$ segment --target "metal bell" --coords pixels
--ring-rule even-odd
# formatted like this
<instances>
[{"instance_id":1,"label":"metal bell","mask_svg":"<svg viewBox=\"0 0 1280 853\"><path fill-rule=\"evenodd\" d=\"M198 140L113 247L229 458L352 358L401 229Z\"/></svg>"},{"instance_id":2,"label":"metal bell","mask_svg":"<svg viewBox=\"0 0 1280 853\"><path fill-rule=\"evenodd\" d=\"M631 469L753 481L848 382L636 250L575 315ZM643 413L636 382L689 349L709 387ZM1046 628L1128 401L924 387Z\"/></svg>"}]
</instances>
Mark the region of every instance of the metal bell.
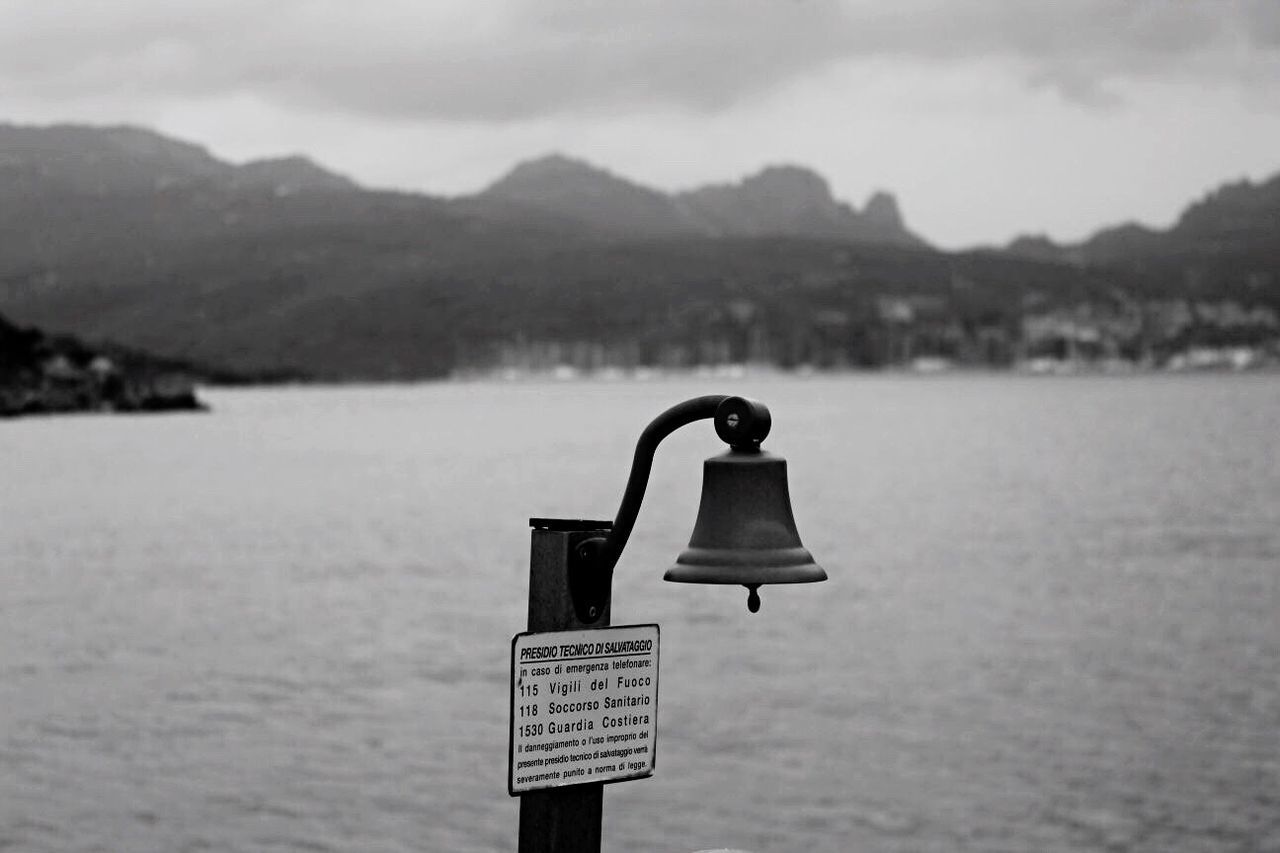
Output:
<instances>
[{"instance_id":1,"label":"metal bell","mask_svg":"<svg viewBox=\"0 0 1280 853\"><path fill-rule=\"evenodd\" d=\"M705 461L701 502L690 543L663 578L675 582L743 585L749 589L748 608L755 613L759 608L758 585L825 581L827 575L800 542L790 502L785 459L757 449L733 449Z\"/></svg>"}]
</instances>

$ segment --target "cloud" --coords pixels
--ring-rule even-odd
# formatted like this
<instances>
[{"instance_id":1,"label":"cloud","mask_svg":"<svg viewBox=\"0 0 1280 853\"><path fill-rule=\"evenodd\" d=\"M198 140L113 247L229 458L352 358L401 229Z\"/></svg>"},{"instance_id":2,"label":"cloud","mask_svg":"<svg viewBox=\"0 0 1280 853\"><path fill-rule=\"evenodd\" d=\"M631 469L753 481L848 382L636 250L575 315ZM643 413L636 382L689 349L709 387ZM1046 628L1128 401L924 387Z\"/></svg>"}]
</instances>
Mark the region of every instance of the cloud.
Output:
<instances>
[{"instance_id":1,"label":"cloud","mask_svg":"<svg viewBox=\"0 0 1280 853\"><path fill-rule=\"evenodd\" d=\"M1243 24L1255 44L1264 48L1280 48L1280 5L1270 0L1256 0L1246 6Z\"/></svg>"},{"instance_id":2,"label":"cloud","mask_svg":"<svg viewBox=\"0 0 1280 853\"><path fill-rule=\"evenodd\" d=\"M283 106L391 119L502 122L569 114L582 115L669 110L703 113L721 112L840 63L883 59L936 65L940 72L964 63L1002 62L1030 88L1046 87L1085 107L1115 107L1120 101L1113 84L1138 77L1270 89L1280 77L1280 5L1271 0L900 0L515 0L507 2L391 0L274 0L268 5L244 0L117 0L113 2L0 0L0 90L53 101L105 96L157 101L250 94Z\"/></svg>"}]
</instances>

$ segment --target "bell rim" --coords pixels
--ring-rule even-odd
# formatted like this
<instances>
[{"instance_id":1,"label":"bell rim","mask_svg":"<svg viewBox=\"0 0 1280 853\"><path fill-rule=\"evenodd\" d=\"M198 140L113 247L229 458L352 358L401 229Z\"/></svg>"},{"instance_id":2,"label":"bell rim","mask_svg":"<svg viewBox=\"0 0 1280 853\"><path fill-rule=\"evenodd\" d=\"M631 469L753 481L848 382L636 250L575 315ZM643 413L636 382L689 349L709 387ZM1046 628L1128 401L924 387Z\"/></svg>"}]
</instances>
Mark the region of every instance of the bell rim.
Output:
<instances>
[{"instance_id":1,"label":"bell rim","mask_svg":"<svg viewBox=\"0 0 1280 853\"><path fill-rule=\"evenodd\" d=\"M795 584L822 582L829 580L827 573L815 563L805 567L772 567L741 572L735 577L729 578L720 573L713 574L708 570L699 571L701 567L675 566L668 570L664 577L666 582L687 583L696 583L710 585L739 585L743 586ZM810 570L797 575L797 568Z\"/></svg>"},{"instance_id":2,"label":"bell rim","mask_svg":"<svg viewBox=\"0 0 1280 853\"><path fill-rule=\"evenodd\" d=\"M664 580L674 582L735 585L799 583L821 582L828 579L827 573L802 546L785 549L776 549L754 555L733 549L711 549L691 548L682 553L664 575ZM696 556L704 559L689 559Z\"/></svg>"},{"instance_id":3,"label":"bell rim","mask_svg":"<svg viewBox=\"0 0 1280 853\"><path fill-rule=\"evenodd\" d=\"M674 568L682 566L689 567L739 568L796 567L808 565L817 565L809 551L801 545L781 548L770 548L755 550L748 548L710 548L690 545L677 557Z\"/></svg>"}]
</instances>

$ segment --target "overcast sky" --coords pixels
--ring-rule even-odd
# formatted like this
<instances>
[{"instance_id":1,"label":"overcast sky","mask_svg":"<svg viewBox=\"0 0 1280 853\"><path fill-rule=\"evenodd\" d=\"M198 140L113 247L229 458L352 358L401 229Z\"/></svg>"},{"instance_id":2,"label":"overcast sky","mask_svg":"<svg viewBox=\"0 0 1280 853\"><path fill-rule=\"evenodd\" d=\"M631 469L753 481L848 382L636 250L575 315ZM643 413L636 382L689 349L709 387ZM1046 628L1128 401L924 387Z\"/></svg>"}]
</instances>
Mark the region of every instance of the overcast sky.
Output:
<instances>
[{"instance_id":1,"label":"overcast sky","mask_svg":"<svg viewBox=\"0 0 1280 853\"><path fill-rule=\"evenodd\" d=\"M479 189L521 159L559 150L665 190L736 179L772 162L810 165L828 178L837 196L860 206L875 188L895 192L910 226L942 247L1001 242L1024 230L1074 240L1100 226L1130 219L1166 226L1186 202L1223 181L1280 173L1280 0L474 0L0 0L0 121L138 123L205 145L233 161L300 151L367 184L455 195Z\"/></svg>"}]
</instances>

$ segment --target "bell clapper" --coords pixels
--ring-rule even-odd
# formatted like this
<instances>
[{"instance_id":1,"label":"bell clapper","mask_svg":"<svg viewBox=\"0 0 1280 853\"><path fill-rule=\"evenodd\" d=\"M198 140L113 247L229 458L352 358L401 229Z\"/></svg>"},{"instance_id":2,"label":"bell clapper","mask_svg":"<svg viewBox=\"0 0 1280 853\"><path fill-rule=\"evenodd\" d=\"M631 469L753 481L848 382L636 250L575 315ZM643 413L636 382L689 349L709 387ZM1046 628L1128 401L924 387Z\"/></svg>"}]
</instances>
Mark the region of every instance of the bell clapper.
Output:
<instances>
[{"instance_id":1,"label":"bell clapper","mask_svg":"<svg viewBox=\"0 0 1280 853\"><path fill-rule=\"evenodd\" d=\"M759 583L751 585L745 585L749 592L747 603L748 610L752 613L758 612L761 605L761 601L758 592Z\"/></svg>"}]
</instances>

